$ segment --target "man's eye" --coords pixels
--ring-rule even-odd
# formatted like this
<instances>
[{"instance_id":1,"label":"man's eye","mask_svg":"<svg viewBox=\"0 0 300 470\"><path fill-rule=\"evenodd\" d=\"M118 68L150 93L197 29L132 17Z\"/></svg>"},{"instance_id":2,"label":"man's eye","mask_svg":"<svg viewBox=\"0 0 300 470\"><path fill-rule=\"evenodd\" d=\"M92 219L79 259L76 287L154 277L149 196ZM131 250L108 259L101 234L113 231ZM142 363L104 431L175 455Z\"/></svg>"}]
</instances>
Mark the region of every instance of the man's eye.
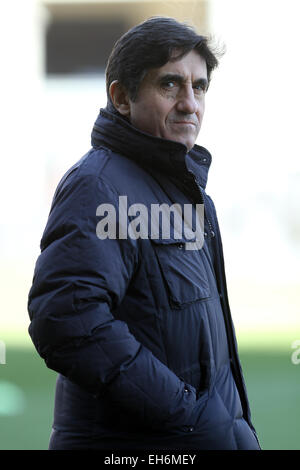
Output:
<instances>
[{"instance_id":1,"label":"man's eye","mask_svg":"<svg viewBox=\"0 0 300 470\"><path fill-rule=\"evenodd\" d=\"M195 89L197 93L203 93L201 92L205 93L206 91L206 86L202 84L198 84L200 85L196 85L192 88L194 88L194 91Z\"/></svg>"},{"instance_id":2,"label":"man's eye","mask_svg":"<svg viewBox=\"0 0 300 470\"><path fill-rule=\"evenodd\" d=\"M164 82L163 85L164 88L171 89L175 87L176 85L174 81L166 81L168 82Z\"/></svg>"}]
</instances>

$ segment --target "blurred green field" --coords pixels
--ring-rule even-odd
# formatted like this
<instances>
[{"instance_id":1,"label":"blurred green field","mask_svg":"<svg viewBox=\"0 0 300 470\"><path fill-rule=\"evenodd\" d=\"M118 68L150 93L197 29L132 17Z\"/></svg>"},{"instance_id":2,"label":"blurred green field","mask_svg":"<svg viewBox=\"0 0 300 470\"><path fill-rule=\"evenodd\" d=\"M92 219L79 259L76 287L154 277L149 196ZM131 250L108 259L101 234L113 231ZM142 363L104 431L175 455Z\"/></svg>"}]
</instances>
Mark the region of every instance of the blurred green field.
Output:
<instances>
[{"instance_id":1,"label":"blurred green field","mask_svg":"<svg viewBox=\"0 0 300 470\"><path fill-rule=\"evenodd\" d=\"M43 362L32 347L7 347L6 356L6 364L0 365L0 450L30 450L47 449L52 419L56 373L47 369ZM242 362L252 410L253 421L258 433L262 447L267 450L272 449L300 449L300 407L299 403L300 393L300 365L293 364L291 360L291 350L282 348L250 348L246 345L240 348L240 357Z\"/></svg>"}]
</instances>

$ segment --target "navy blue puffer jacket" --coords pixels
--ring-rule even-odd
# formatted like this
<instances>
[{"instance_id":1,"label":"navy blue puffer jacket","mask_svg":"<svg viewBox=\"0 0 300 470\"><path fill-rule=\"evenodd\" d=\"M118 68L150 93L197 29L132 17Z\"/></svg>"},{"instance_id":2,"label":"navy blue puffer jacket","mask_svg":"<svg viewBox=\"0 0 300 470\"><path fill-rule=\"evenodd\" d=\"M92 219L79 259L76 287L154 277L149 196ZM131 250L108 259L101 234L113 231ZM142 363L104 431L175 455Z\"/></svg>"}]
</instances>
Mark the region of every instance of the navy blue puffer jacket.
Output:
<instances>
[{"instance_id":1,"label":"navy blue puffer jacket","mask_svg":"<svg viewBox=\"0 0 300 470\"><path fill-rule=\"evenodd\" d=\"M67 172L58 186L41 243L41 253L37 261L28 305L30 318L29 333L38 352L50 368L58 372L53 428L49 449L160 449L258 449L259 445L252 425L246 392L238 355L227 295L221 240L214 206L205 189L211 157L207 150L196 145L187 155L185 145L151 136L139 131L118 115L102 109L93 129L91 150ZM205 204L205 243L201 249L188 251L184 232L180 240L174 236L151 238L120 237L100 239L96 231L100 218L97 209L101 204L109 204L115 208L117 229L121 224L118 216L120 196L127 196L128 207L134 204L142 204L151 210L151 204Z\"/></svg>"}]
</instances>

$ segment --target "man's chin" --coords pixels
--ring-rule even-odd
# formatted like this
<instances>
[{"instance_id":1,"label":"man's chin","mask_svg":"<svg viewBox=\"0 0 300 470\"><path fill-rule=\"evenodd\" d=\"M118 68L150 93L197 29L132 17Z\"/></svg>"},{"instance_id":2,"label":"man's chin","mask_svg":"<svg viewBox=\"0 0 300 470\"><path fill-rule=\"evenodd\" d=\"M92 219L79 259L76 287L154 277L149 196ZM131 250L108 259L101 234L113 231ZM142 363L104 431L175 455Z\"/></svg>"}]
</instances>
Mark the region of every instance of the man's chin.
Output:
<instances>
[{"instance_id":1,"label":"man's chin","mask_svg":"<svg viewBox=\"0 0 300 470\"><path fill-rule=\"evenodd\" d=\"M187 151L190 151L193 147L195 145L196 137L194 133L192 134L194 135L174 135L168 139L173 140L184 145L187 149Z\"/></svg>"}]
</instances>

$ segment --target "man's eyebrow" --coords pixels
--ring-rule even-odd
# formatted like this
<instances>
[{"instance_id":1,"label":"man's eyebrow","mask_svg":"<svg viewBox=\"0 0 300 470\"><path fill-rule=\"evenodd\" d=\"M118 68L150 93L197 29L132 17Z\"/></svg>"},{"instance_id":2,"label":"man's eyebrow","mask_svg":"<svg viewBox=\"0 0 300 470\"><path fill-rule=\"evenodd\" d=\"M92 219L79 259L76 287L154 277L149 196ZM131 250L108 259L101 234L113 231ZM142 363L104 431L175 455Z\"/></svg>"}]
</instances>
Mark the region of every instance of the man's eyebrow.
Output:
<instances>
[{"instance_id":1,"label":"man's eyebrow","mask_svg":"<svg viewBox=\"0 0 300 470\"><path fill-rule=\"evenodd\" d=\"M158 77L159 82L163 82L174 81L180 84L184 82L185 80L184 76L179 74L170 73L166 73ZM205 78L200 78L193 81L193 86L197 85L201 85L205 90L208 86L208 80Z\"/></svg>"},{"instance_id":2,"label":"man's eyebrow","mask_svg":"<svg viewBox=\"0 0 300 470\"><path fill-rule=\"evenodd\" d=\"M182 75L173 73L165 73L167 74L162 74L162 75L158 77L158 79L160 82L175 81L181 83L184 81L184 77Z\"/></svg>"}]
</instances>

